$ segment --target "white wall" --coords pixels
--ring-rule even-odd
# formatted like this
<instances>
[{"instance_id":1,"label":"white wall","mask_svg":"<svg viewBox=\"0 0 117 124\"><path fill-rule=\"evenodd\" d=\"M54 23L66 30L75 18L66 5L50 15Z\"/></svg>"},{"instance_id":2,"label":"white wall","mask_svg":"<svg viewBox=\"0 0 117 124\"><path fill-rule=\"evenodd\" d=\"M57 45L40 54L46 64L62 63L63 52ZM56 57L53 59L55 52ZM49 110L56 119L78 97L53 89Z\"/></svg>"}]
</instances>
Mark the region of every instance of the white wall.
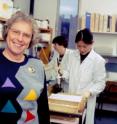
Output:
<instances>
[{"instance_id":1,"label":"white wall","mask_svg":"<svg viewBox=\"0 0 117 124\"><path fill-rule=\"evenodd\" d=\"M29 14L30 6L30 0L14 0L14 7L21 9L22 11L28 14Z\"/></svg>"},{"instance_id":2,"label":"white wall","mask_svg":"<svg viewBox=\"0 0 117 124\"><path fill-rule=\"evenodd\" d=\"M49 19L50 21L50 27L54 28L53 29L53 37L55 35L56 25L56 23L57 19L56 21L57 15L57 3L60 1L56 0L35 0L34 9L34 18L43 19L41 20Z\"/></svg>"},{"instance_id":3,"label":"white wall","mask_svg":"<svg viewBox=\"0 0 117 124\"><path fill-rule=\"evenodd\" d=\"M85 0L80 0L80 14L84 14L86 11L91 12L98 12L102 14L117 14L117 0L87 0L89 1Z\"/></svg>"}]
</instances>

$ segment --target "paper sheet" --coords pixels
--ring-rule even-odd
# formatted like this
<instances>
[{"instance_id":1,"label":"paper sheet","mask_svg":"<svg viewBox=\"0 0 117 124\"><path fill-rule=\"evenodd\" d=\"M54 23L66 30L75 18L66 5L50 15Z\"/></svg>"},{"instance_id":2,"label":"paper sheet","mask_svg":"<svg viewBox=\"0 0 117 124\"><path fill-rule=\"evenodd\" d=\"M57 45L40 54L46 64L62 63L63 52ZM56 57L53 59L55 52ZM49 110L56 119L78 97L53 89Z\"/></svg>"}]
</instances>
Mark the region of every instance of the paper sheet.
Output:
<instances>
[{"instance_id":1,"label":"paper sheet","mask_svg":"<svg viewBox=\"0 0 117 124\"><path fill-rule=\"evenodd\" d=\"M58 100L62 100L74 102L81 102L82 98L82 96L73 95L63 94L51 94L49 97L49 98Z\"/></svg>"}]
</instances>

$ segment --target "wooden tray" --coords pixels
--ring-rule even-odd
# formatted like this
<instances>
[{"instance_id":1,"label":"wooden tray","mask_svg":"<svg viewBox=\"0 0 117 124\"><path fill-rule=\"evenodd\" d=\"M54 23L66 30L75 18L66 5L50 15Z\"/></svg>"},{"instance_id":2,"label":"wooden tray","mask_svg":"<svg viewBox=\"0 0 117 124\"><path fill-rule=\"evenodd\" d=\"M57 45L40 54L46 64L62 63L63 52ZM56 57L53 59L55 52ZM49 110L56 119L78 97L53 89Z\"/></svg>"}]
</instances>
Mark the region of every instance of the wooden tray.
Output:
<instances>
[{"instance_id":1,"label":"wooden tray","mask_svg":"<svg viewBox=\"0 0 117 124\"><path fill-rule=\"evenodd\" d=\"M53 99L49 97L48 99L49 105L49 107L50 111L59 112L71 114L77 114L83 111L85 107L86 104L85 103L82 99L81 102L78 102L74 101L76 102L71 101L59 100L61 99L57 100L59 99Z\"/></svg>"}]
</instances>

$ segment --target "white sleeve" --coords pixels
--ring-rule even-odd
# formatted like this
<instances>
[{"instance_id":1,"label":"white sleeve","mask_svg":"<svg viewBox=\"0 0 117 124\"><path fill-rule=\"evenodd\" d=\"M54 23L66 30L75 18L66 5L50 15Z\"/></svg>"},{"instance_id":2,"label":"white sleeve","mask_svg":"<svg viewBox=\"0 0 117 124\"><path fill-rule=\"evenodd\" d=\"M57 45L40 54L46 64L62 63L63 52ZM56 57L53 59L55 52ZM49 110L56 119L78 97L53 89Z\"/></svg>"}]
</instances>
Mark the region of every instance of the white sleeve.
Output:
<instances>
[{"instance_id":1,"label":"white sleeve","mask_svg":"<svg viewBox=\"0 0 117 124\"><path fill-rule=\"evenodd\" d=\"M95 61L95 67L94 71L93 80L92 79L93 83L91 84L93 84L91 88L89 89L93 96L93 94L98 94L103 91L103 90L105 87L106 80L106 76L105 61L102 59L98 61Z\"/></svg>"}]
</instances>

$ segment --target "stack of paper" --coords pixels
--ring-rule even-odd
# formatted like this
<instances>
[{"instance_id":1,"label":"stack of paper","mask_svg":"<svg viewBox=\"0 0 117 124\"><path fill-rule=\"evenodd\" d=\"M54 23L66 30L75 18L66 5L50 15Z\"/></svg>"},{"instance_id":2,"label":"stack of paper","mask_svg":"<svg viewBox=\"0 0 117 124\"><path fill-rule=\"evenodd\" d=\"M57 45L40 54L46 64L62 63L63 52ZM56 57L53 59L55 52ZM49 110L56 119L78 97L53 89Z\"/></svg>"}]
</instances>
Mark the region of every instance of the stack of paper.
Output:
<instances>
[{"instance_id":1,"label":"stack of paper","mask_svg":"<svg viewBox=\"0 0 117 124\"><path fill-rule=\"evenodd\" d=\"M79 112L80 108L80 104L82 100L82 96L74 95L72 95L59 93L57 94L51 94L48 99L49 103L49 107L50 111L61 112L66 113L77 114Z\"/></svg>"}]
</instances>

